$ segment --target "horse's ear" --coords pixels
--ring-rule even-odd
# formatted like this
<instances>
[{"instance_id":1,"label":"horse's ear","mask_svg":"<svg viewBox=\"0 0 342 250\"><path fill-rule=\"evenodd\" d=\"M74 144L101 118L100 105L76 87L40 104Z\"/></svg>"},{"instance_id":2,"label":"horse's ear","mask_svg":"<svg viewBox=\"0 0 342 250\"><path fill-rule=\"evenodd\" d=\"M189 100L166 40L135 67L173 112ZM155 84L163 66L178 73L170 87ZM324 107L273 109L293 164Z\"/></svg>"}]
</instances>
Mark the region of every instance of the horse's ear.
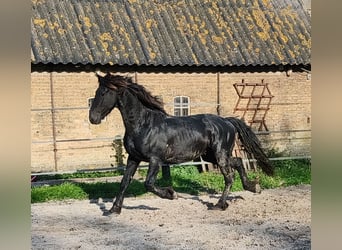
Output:
<instances>
[{"instance_id":1,"label":"horse's ear","mask_svg":"<svg viewBox=\"0 0 342 250\"><path fill-rule=\"evenodd\" d=\"M95 74L98 78L99 79L104 78L100 75L100 71L96 71Z\"/></svg>"}]
</instances>

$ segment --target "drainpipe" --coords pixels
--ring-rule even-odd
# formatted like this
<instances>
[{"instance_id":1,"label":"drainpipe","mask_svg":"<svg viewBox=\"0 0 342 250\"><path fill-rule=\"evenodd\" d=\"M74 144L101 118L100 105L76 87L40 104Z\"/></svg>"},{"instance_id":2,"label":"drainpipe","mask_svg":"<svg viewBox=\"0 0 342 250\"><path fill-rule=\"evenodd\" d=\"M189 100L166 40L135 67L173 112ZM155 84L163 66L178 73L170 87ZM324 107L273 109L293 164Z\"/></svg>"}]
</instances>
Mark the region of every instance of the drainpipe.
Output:
<instances>
[{"instance_id":1,"label":"drainpipe","mask_svg":"<svg viewBox=\"0 0 342 250\"><path fill-rule=\"evenodd\" d=\"M58 171L57 162L57 151L56 134L56 130L55 113L54 100L53 83L53 76L51 71L50 74L50 90L51 110L52 126L53 144L54 159L54 163L55 171L56 173Z\"/></svg>"},{"instance_id":2,"label":"drainpipe","mask_svg":"<svg viewBox=\"0 0 342 250\"><path fill-rule=\"evenodd\" d=\"M221 73L217 72L217 109L216 107L217 111L217 115L220 115L221 112L219 111L221 110L220 103L220 74Z\"/></svg>"},{"instance_id":3,"label":"drainpipe","mask_svg":"<svg viewBox=\"0 0 342 250\"><path fill-rule=\"evenodd\" d=\"M138 81L138 74L136 70L134 73L134 78L136 84Z\"/></svg>"}]
</instances>

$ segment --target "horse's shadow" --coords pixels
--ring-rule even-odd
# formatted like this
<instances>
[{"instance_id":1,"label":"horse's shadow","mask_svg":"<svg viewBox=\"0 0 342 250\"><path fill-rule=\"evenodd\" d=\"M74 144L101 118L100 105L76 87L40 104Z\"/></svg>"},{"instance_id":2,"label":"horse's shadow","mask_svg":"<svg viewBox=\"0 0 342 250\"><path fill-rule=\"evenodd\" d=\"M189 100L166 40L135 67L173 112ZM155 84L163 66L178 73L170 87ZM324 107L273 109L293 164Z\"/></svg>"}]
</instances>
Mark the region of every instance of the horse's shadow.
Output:
<instances>
[{"instance_id":1,"label":"horse's shadow","mask_svg":"<svg viewBox=\"0 0 342 250\"><path fill-rule=\"evenodd\" d=\"M105 203L113 202L113 199L107 199L97 198L99 199L94 199L90 200L90 203L95 204L99 207L103 214L103 216L107 216L111 214L107 208ZM215 204L211 202L203 200L198 196L182 196L182 195L178 197L181 199L191 199L199 202L206 206L208 210L212 210L215 209ZM143 210L159 210L160 208L148 206L144 205L132 206L123 205L123 208L130 210L136 209ZM243 196L238 195L236 196L229 196L226 201L234 202L240 199L244 200ZM208 197L212 198L216 198L218 199L221 197L217 195L211 195Z\"/></svg>"},{"instance_id":2,"label":"horse's shadow","mask_svg":"<svg viewBox=\"0 0 342 250\"><path fill-rule=\"evenodd\" d=\"M97 205L102 212L103 214L103 216L107 216L111 214L109 211L110 210L106 208L106 202L113 202L113 199L107 199L97 198L99 199L94 199L89 202ZM123 205L123 208L130 210L134 209L147 210L159 210L159 208L147 206L145 205L131 206Z\"/></svg>"},{"instance_id":3,"label":"horse's shadow","mask_svg":"<svg viewBox=\"0 0 342 250\"><path fill-rule=\"evenodd\" d=\"M207 201L206 201L202 199L198 196L193 196L189 199L195 200L200 202L204 205L207 206L207 209L210 210L216 209L216 207L214 203ZM229 196L227 199L227 201L234 202L240 199L244 200L244 198L242 196L238 195L236 196ZM208 197L212 198L216 198L218 199L221 197L217 195L211 195ZM185 199L187 199L186 197Z\"/></svg>"}]
</instances>

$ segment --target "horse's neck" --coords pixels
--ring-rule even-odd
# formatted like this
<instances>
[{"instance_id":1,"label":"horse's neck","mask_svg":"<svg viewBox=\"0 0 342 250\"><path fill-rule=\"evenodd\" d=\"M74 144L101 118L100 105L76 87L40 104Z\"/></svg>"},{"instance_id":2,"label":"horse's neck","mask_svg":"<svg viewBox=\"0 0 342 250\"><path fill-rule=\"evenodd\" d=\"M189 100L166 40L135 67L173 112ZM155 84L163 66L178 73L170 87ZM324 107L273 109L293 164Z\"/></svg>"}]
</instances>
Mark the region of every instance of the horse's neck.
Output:
<instances>
[{"instance_id":1,"label":"horse's neck","mask_svg":"<svg viewBox=\"0 0 342 250\"><path fill-rule=\"evenodd\" d=\"M153 112L149 109L144 106L137 98L130 93L124 93L119 102L119 107L118 107L122 116L126 131L127 132L133 131L144 123L146 122L148 116L150 118Z\"/></svg>"}]
</instances>

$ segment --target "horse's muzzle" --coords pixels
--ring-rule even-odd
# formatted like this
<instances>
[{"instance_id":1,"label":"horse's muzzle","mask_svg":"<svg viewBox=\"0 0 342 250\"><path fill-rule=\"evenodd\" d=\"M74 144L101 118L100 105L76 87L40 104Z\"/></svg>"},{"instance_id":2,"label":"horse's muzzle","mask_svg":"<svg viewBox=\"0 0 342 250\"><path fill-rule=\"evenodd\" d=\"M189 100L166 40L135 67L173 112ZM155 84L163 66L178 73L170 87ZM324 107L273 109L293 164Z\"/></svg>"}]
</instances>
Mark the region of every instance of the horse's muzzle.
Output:
<instances>
[{"instance_id":1,"label":"horse's muzzle","mask_svg":"<svg viewBox=\"0 0 342 250\"><path fill-rule=\"evenodd\" d=\"M89 112L89 120L91 124L100 124L101 122L101 115L99 113Z\"/></svg>"}]
</instances>

